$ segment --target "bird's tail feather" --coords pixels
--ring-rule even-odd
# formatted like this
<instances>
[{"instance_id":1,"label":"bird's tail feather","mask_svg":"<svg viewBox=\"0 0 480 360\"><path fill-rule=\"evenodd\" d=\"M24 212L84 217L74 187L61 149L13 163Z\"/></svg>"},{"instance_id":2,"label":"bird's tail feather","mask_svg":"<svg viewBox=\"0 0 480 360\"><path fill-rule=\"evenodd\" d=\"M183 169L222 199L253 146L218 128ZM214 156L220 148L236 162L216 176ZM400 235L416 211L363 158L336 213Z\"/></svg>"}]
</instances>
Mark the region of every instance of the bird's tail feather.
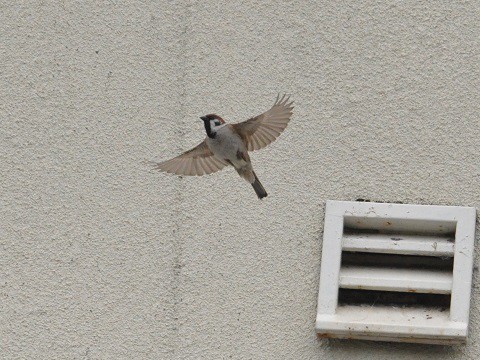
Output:
<instances>
[{"instance_id":1,"label":"bird's tail feather","mask_svg":"<svg viewBox=\"0 0 480 360\"><path fill-rule=\"evenodd\" d=\"M266 191L256 175L254 171L253 173L254 177L255 177L255 181L252 183L251 184L257 195L260 200L268 195Z\"/></svg>"}]
</instances>

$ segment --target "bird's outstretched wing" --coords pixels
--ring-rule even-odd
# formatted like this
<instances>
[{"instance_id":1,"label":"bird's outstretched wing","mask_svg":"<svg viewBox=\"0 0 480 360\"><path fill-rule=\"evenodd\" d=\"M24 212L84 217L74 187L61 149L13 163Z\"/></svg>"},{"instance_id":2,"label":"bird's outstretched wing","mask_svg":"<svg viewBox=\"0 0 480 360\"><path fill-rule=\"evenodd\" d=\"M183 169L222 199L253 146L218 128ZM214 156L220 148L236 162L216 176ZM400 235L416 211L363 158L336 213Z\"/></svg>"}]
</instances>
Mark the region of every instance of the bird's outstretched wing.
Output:
<instances>
[{"instance_id":1,"label":"bird's outstretched wing","mask_svg":"<svg viewBox=\"0 0 480 360\"><path fill-rule=\"evenodd\" d=\"M155 169L178 175L197 176L208 174L218 171L224 168L228 163L214 156L208 147L205 141L202 141L199 145L172 159L158 163L153 163Z\"/></svg>"},{"instance_id":2,"label":"bird's outstretched wing","mask_svg":"<svg viewBox=\"0 0 480 360\"><path fill-rule=\"evenodd\" d=\"M289 96L283 95L282 97L278 96L274 104L271 109L255 117L243 122L231 125L246 143L248 151L258 150L266 146L275 140L282 132L286 127L292 114L293 106L292 107L293 101L289 103Z\"/></svg>"}]
</instances>

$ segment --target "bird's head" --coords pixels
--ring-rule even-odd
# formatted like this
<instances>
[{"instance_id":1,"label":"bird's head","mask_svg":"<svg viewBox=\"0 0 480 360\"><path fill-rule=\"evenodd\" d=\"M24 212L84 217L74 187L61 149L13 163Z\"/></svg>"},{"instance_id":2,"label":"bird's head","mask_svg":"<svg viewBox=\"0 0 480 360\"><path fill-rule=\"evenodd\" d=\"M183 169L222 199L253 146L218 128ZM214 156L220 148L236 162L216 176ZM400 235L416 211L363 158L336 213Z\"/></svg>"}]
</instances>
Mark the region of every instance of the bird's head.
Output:
<instances>
[{"instance_id":1,"label":"bird's head","mask_svg":"<svg viewBox=\"0 0 480 360\"><path fill-rule=\"evenodd\" d=\"M209 114L201 117L199 117L203 120L205 128L207 134L210 138L214 138L216 134L217 130L225 125L225 121L219 116L214 114Z\"/></svg>"}]
</instances>

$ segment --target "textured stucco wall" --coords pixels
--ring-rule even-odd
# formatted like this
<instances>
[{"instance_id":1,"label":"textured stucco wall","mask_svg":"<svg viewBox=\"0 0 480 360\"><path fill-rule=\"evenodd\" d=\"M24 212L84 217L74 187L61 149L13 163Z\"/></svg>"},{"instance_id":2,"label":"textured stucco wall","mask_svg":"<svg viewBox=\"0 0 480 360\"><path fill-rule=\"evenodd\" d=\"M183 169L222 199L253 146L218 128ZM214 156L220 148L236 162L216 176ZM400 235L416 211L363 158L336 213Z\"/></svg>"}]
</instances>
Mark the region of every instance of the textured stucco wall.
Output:
<instances>
[{"instance_id":1,"label":"textured stucco wall","mask_svg":"<svg viewBox=\"0 0 480 360\"><path fill-rule=\"evenodd\" d=\"M480 301L477 290L473 292L469 341L467 346L443 347L351 341L318 340L314 332L325 200L367 198L373 200L480 207L480 78L479 63L480 3L476 1L311 1L222 3L215 1L155 2L129 1L1 1L0 9L0 359L412 359L478 359L480 352ZM278 92L291 92L297 105L291 124L277 142L252 156L256 170L270 196L259 202L251 188L231 169L202 178L179 178L149 171L142 160L168 158L198 143L205 136L198 116L215 111L232 121L239 121L268 109Z\"/></svg>"}]
</instances>

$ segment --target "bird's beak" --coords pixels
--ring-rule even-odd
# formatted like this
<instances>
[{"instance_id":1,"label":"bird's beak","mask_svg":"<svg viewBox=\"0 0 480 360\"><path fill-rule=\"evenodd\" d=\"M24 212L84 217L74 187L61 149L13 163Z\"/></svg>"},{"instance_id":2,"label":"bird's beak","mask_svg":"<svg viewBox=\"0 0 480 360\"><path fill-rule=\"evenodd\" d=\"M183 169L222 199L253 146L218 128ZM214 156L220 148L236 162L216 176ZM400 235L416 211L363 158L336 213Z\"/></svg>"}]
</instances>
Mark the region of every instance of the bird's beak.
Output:
<instances>
[{"instance_id":1,"label":"bird's beak","mask_svg":"<svg viewBox=\"0 0 480 360\"><path fill-rule=\"evenodd\" d=\"M207 119L207 117L205 116L201 116L203 117L199 117L204 121L208 120Z\"/></svg>"}]
</instances>

